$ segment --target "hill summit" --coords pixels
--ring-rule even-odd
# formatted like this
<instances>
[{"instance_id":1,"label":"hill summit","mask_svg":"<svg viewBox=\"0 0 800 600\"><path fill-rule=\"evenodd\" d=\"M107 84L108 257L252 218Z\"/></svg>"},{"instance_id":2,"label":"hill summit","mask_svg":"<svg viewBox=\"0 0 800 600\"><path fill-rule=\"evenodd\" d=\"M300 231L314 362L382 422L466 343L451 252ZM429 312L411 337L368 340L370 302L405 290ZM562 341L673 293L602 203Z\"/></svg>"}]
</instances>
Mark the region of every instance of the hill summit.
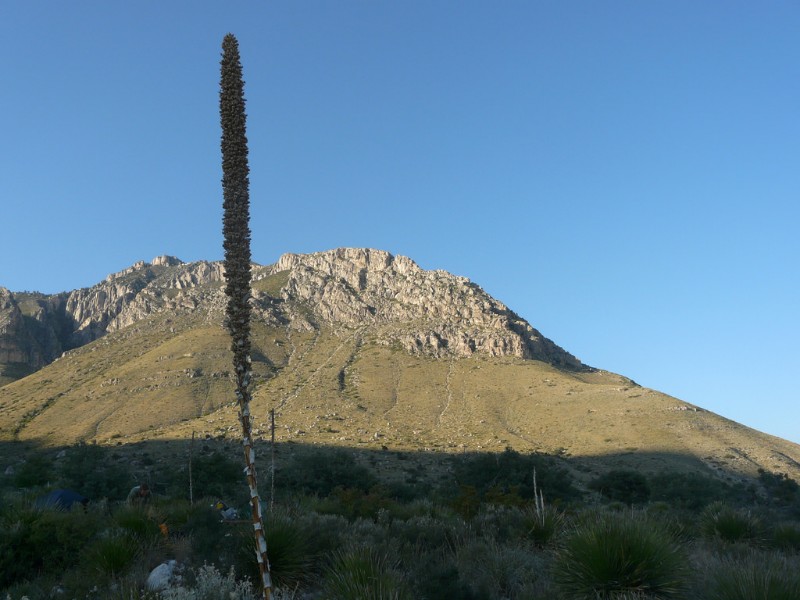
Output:
<instances>
[{"instance_id":1,"label":"hill summit","mask_svg":"<svg viewBox=\"0 0 800 600\"><path fill-rule=\"evenodd\" d=\"M343 248L314 254L283 254L275 265L253 267L254 307L261 319L302 329L312 329L318 326L379 327L385 343L399 343L409 351L437 356L468 356L475 353L536 359L571 368L581 368L582 364L468 279L441 271L424 271L411 259L379 250ZM215 314L224 300L221 286L223 271L222 262L184 262L172 256L158 256L149 263L140 261L89 288L51 295L27 292L14 293L0 287L0 385L35 371L70 350L131 325L148 316L159 313L197 311ZM258 283L277 275L281 285Z\"/></svg>"}]
</instances>

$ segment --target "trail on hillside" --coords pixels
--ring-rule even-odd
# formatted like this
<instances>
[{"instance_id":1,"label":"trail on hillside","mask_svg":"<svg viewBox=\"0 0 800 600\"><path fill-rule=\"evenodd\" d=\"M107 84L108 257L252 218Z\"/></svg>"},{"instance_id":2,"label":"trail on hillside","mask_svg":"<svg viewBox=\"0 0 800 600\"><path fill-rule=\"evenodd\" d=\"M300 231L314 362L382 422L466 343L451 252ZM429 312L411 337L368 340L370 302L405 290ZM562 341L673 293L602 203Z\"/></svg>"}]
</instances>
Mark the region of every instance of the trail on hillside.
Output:
<instances>
[{"instance_id":1,"label":"trail on hillside","mask_svg":"<svg viewBox=\"0 0 800 600\"><path fill-rule=\"evenodd\" d=\"M329 365L334 357L348 344L359 339L361 334L367 328L363 327L356 330L339 344L335 349L330 352L323 362L317 364L316 368L306 377L299 382L292 391L283 398L276 408L277 411L285 407L288 402L294 399L318 376L322 369ZM300 361L315 347L320 336L318 333L314 339L311 346L301 358ZM300 369L296 369L292 374L297 374Z\"/></svg>"},{"instance_id":2,"label":"trail on hillside","mask_svg":"<svg viewBox=\"0 0 800 600\"><path fill-rule=\"evenodd\" d=\"M445 381L446 398L444 407L440 412L436 419L435 429L441 426L442 419L450 406L452 401L453 395L451 384L454 368L454 360L452 357L449 362L447 375Z\"/></svg>"}]
</instances>

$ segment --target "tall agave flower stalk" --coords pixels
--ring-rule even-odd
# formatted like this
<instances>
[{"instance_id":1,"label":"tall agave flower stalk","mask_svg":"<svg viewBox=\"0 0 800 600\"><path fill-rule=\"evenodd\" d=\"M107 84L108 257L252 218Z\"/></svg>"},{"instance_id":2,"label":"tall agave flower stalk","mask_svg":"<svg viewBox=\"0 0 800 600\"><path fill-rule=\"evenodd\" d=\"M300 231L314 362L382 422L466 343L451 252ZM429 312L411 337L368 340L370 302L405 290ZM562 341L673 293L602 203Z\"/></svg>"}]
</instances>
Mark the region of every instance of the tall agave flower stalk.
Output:
<instances>
[{"instance_id":1,"label":"tall agave flower stalk","mask_svg":"<svg viewBox=\"0 0 800 600\"><path fill-rule=\"evenodd\" d=\"M226 34L222 44L220 95L221 139L224 207L223 226L225 257L224 261L227 299L226 326L232 338L233 363L236 380L236 396L238 401L245 463L245 472L250 493L257 559L261 573L264 598L270 600L272 587L260 500L257 488L255 457L251 434L250 405L251 395L249 389L251 378L250 307L251 255L250 251L248 153L243 79L237 39L231 34Z\"/></svg>"}]
</instances>

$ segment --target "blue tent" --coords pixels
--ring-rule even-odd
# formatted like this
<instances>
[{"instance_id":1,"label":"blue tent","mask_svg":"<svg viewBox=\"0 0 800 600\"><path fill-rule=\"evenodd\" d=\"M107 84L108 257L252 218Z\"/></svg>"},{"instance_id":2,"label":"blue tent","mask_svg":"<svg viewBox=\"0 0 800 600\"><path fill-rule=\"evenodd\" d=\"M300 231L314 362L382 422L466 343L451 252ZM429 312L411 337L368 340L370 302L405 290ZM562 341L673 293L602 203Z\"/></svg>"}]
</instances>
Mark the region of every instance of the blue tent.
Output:
<instances>
[{"instance_id":1,"label":"blue tent","mask_svg":"<svg viewBox=\"0 0 800 600\"><path fill-rule=\"evenodd\" d=\"M62 489L58 489L36 499L34 505L38 508L51 508L63 510L70 510L74 504L79 503L85 506L89 501L89 499L74 491Z\"/></svg>"}]
</instances>

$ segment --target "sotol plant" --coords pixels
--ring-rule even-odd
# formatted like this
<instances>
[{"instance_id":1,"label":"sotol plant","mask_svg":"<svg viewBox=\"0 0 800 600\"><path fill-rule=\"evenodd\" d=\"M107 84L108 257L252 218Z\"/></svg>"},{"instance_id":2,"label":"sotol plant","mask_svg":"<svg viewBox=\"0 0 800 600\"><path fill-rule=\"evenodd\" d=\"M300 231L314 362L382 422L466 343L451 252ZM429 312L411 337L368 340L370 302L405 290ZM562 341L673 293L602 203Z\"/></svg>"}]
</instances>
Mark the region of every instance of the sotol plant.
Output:
<instances>
[{"instance_id":1,"label":"sotol plant","mask_svg":"<svg viewBox=\"0 0 800 600\"><path fill-rule=\"evenodd\" d=\"M221 139L224 207L223 226L225 256L224 261L227 299L226 325L232 339L233 362L236 379L236 395L239 405L246 474L250 492L257 558L262 581L264 598L270 599L272 585L270 576L260 499L258 495L254 451L251 437L250 402L251 359L250 354L250 292L251 266L249 212L249 173L244 88L237 38L227 33L222 44L220 95Z\"/></svg>"}]
</instances>

